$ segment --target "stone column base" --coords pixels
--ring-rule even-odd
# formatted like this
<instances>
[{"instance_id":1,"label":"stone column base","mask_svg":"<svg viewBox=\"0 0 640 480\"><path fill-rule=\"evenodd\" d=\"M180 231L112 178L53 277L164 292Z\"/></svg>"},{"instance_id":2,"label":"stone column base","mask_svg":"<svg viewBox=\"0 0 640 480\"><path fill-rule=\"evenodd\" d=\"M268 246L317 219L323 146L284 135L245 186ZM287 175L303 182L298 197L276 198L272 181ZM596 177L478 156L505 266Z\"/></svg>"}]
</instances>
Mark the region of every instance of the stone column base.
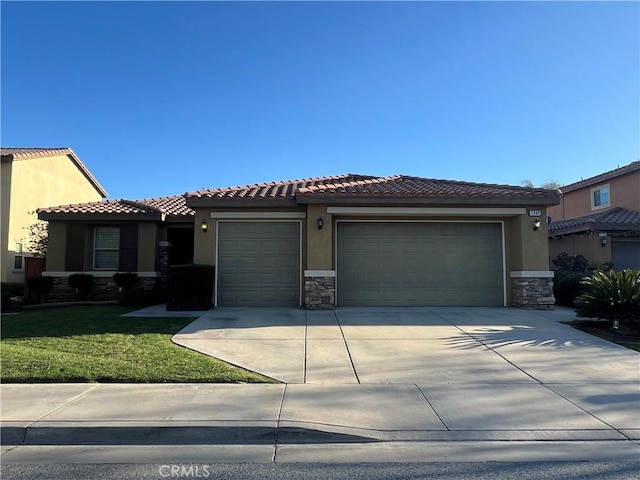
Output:
<instances>
[{"instance_id":1,"label":"stone column base","mask_svg":"<svg viewBox=\"0 0 640 480\"><path fill-rule=\"evenodd\" d=\"M511 306L519 308L542 310L554 310L555 300L553 293L553 278L554 272L542 271L513 271L510 273L511 281L511 289L512 295Z\"/></svg>"},{"instance_id":2,"label":"stone column base","mask_svg":"<svg viewBox=\"0 0 640 480\"><path fill-rule=\"evenodd\" d=\"M329 270L305 270L304 295L304 307L313 310L329 310L335 308L335 271Z\"/></svg>"}]
</instances>

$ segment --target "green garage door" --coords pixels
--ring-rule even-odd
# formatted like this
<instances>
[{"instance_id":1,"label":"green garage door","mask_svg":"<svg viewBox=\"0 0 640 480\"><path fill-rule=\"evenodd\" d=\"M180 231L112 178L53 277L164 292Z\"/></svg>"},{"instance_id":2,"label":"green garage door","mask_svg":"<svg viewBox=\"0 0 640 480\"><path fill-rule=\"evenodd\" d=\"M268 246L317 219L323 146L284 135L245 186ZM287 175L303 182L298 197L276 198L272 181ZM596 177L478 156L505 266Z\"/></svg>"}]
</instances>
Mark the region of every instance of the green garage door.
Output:
<instances>
[{"instance_id":1,"label":"green garage door","mask_svg":"<svg viewBox=\"0 0 640 480\"><path fill-rule=\"evenodd\" d=\"M219 222L218 227L218 252L217 272L218 306L299 306L300 290L300 222Z\"/></svg>"},{"instance_id":2,"label":"green garage door","mask_svg":"<svg viewBox=\"0 0 640 480\"><path fill-rule=\"evenodd\" d=\"M640 241L628 240L614 240L611 244L612 263L614 264L614 268L619 271L626 269L635 269L640 268Z\"/></svg>"},{"instance_id":3,"label":"green garage door","mask_svg":"<svg viewBox=\"0 0 640 480\"><path fill-rule=\"evenodd\" d=\"M348 223L339 222L337 234L337 298L339 306L416 306L420 305L467 306L500 306L504 305L502 237L500 223Z\"/></svg>"}]
</instances>

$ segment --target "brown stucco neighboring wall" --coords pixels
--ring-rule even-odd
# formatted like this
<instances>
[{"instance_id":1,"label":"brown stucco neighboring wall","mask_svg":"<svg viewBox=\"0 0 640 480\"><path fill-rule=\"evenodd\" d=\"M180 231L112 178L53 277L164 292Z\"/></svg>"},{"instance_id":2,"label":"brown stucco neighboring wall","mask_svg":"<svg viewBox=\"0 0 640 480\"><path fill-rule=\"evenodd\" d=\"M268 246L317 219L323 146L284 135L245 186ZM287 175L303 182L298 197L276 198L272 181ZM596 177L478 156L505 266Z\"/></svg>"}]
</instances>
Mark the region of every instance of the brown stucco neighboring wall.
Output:
<instances>
[{"instance_id":1,"label":"brown stucco neighboring wall","mask_svg":"<svg viewBox=\"0 0 640 480\"><path fill-rule=\"evenodd\" d=\"M553 221L575 218L606 210L615 207L621 207L636 211L640 211L640 171L636 171L631 173L596 184L565 193L561 196L559 205L549 207L548 211ZM610 200L610 206L602 209L592 209L591 202L591 194L592 190L609 184Z\"/></svg>"},{"instance_id":2,"label":"brown stucco neighboring wall","mask_svg":"<svg viewBox=\"0 0 640 480\"><path fill-rule=\"evenodd\" d=\"M63 154L42 157L20 158L2 162L2 175L3 203L2 207L3 227L3 235L7 234L7 249L3 248L2 280L4 280L14 263L6 264L7 255L6 250L12 251L14 245L18 242L23 243L26 251L28 236L26 228L38 221L33 213L39 208L67 204L97 201L102 200L102 191L98 191L68 155ZM10 209L6 230L4 224L5 211L4 196L7 192L12 199L6 204ZM24 277L16 277L12 275L14 281L22 281ZM12 173L5 178L5 174L8 170Z\"/></svg>"},{"instance_id":3,"label":"brown stucco neighboring wall","mask_svg":"<svg viewBox=\"0 0 640 480\"><path fill-rule=\"evenodd\" d=\"M581 255L588 259L591 263L602 263L611 261L611 238L609 238L606 245L602 247L602 242L597 233L587 233L580 235L572 235L563 237L549 238L549 247L550 263L559 254L564 252L573 255Z\"/></svg>"}]
</instances>

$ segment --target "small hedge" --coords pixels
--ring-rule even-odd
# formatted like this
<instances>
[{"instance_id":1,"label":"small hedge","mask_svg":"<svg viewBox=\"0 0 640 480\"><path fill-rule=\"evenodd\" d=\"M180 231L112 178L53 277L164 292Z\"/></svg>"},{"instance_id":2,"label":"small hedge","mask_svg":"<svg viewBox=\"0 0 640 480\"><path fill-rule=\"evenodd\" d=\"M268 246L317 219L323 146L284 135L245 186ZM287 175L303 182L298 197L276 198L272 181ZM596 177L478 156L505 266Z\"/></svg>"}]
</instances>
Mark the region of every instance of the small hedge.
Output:
<instances>
[{"instance_id":1,"label":"small hedge","mask_svg":"<svg viewBox=\"0 0 640 480\"><path fill-rule=\"evenodd\" d=\"M118 272L113 275L113 279L115 284L125 293L129 293L131 291L138 281L138 277L137 273L129 272Z\"/></svg>"},{"instance_id":2,"label":"small hedge","mask_svg":"<svg viewBox=\"0 0 640 480\"><path fill-rule=\"evenodd\" d=\"M23 295L24 287L22 284L15 283L11 283L7 282L1 284L1 312L8 312L12 310L13 306L10 300L12 297L21 296Z\"/></svg>"},{"instance_id":3,"label":"small hedge","mask_svg":"<svg viewBox=\"0 0 640 480\"><path fill-rule=\"evenodd\" d=\"M169 292L167 304L167 310L174 311L198 311L211 309L213 305L212 301L214 284L214 267L209 265L202 265L190 264L188 265L178 265L169 267Z\"/></svg>"},{"instance_id":4,"label":"small hedge","mask_svg":"<svg viewBox=\"0 0 640 480\"><path fill-rule=\"evenodd\" d=\"M94 283L94 276L90 274L73 274L68 277L68 283L70 287L77 290L80 296L80 300L87 300Z\"/></svg>"},{"instance_id":5,"label":"small hedge","mask_svg":"<svg viewBox=\"0 0 640 480\"><path fill-rule=\"evenodd\" d=\"M33 277L28 279L29 292L35 295L40 302L44 301L43 300L43 296L49 294L53 286L54 277L45 276Z\"/></svg>"}]
</instances>

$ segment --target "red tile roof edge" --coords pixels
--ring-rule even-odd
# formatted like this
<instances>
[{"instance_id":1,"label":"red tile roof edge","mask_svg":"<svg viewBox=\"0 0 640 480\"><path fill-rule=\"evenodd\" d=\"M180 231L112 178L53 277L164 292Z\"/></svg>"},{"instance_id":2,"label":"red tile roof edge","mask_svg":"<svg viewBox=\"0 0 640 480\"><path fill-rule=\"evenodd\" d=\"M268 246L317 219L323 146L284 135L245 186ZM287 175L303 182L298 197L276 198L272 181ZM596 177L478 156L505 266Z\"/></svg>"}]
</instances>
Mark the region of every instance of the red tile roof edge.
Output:
<instances>
[{"instance_id":1,"label":"red tile roof edge","mask_svg":"<svg viewBox=\"0 0 640 480\"><path fill-rule=\"evenodd\" d=\"M561 192L566 193L601 183L614 178L640 170L640 160L636 160L627 165L614 169L604 173L563 186L559 188Z\"/></svg>"}]
</instances>

